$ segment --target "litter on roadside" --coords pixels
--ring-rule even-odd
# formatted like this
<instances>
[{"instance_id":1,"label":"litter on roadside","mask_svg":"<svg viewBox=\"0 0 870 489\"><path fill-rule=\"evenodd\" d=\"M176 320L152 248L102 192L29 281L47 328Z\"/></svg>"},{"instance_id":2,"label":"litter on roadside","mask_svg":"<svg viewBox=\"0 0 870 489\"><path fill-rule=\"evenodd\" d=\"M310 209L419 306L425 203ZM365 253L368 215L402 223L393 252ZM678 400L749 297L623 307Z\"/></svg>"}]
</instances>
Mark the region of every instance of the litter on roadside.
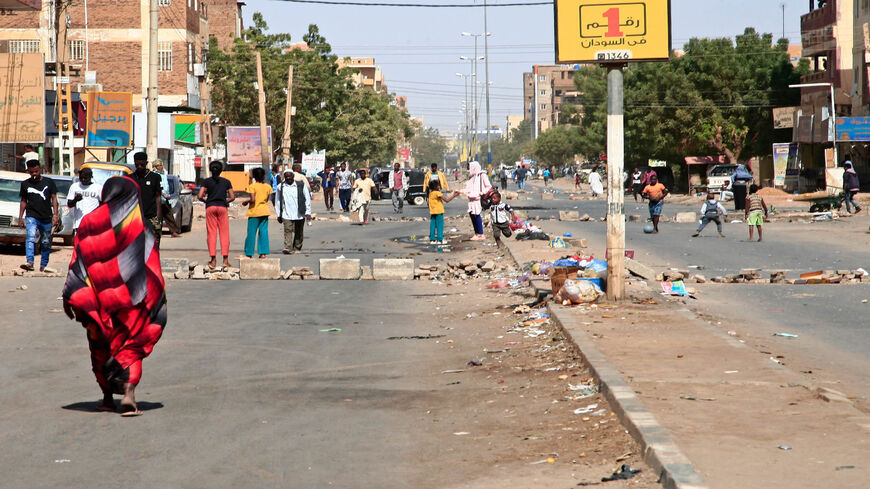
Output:
<instances>
[{"instance_id":1,"label":"litter on roadside","mask_svg":"<svg viewBox=\"0 0 870 489\"><path fill-rule=\"evenodd\" d=\"M781 450L786 450L784 451L792 450L792 447L787 445L781 445L777 447Z\"/></svg>"},{"instance_id":2,"label":"litter on roadside","mask_svg":"<svg viewBox=\"0 0 870 489\"><path fill-rule=\"evenodd\" d=\"M340 328L327 328L329 329L324 329L318 330L321 332L342 332L342 329Z\"/></svg>"},{"instance_id":3,"label":"litter on roadside","mask_svg":"<svg viewBox=\"0 0 870 489\"><path fill-rule=\"evenodd\" d=\"M641 469L631 469L628 464L623 464L615 470L613 472L610 476L602 478L601 481L604 482L619 480L624 480L633 478L637 473L641 472Z\"/></svg>"},{"instance_id":4,"label":"litter on roadside","mask_svg":"<svg viewBox=\"0 0 870 489\"><path fill-rule=\"evenodd\" d=\"M662 295L673 296L677 296L690 297L695 298L686 290L685 283L681 280L670 282L661 282L662 291Z\"/></svg>"},{"instance_id":5,"label":"litter on roadside","mask_svg":"<svg viewBox=\"0 0 870 489\"><path fill-rule=\"evenodd\" d=\"M773 336L777 336L787 338L798 338L798 335L794 334L778 332L777 333L773 333Z\"/></svg>"},{"instance_id":6,"label":"litter on roadside","mask_svg":"<svg viewBox=\"0 0 870 489\"><path fill-rule=\"evenodd\" d=\"M573 411L575 415L592 413L594 411L598 408L598 404L591 404L583 408L579 408Z\"/></svg>"}]
</instances>

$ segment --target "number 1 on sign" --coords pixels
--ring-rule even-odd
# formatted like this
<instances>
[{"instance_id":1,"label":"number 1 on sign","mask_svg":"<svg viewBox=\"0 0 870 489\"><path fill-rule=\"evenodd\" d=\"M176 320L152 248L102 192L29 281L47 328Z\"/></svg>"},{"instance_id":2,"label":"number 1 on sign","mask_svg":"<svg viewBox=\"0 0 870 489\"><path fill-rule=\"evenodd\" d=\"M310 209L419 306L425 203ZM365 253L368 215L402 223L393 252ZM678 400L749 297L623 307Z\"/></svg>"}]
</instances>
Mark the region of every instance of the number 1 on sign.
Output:
<instances>
[{"instance_id":1,"label":"number 1 on sign","mask_svg":"<svg viewBox=\"0 0 870 489\"><path fill-rule=\"evenodd\" d=\"M608 23L608 30L604 37L623 37L624 33L620 29L620 21L619 8L614 7L606 11L602 16L607 19Z\"/></svg>"}]
</instances>

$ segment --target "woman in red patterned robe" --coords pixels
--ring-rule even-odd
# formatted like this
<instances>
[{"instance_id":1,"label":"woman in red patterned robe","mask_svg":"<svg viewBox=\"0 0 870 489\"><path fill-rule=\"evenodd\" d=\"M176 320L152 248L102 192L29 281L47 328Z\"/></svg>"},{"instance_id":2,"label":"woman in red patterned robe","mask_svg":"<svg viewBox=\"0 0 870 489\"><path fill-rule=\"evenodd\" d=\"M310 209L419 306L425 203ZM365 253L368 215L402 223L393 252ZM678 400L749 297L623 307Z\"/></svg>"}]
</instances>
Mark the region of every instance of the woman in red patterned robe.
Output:
<instances>
[{"instance_id":1,"label":"woman in red patterned robe","mask_svg":"<svg viewBox=\"0 0 870 489\"><path fill-rule=\"evenodd\" d=\"M63 293L64 308L68 316L77 320L86 328L94 373L103 393L103 400L98 410L115 411L113 394L122 394L121 416L136 416L142 414L136 404L134 391L141 377L142 359L151 353L166 324L167 308L159 255L151 229L143 220L139 203L139 187L132 179L125 177L111 177L103 187L102 205L84 217L77 232L70 268Z\"/></svg>"}]
</instances>

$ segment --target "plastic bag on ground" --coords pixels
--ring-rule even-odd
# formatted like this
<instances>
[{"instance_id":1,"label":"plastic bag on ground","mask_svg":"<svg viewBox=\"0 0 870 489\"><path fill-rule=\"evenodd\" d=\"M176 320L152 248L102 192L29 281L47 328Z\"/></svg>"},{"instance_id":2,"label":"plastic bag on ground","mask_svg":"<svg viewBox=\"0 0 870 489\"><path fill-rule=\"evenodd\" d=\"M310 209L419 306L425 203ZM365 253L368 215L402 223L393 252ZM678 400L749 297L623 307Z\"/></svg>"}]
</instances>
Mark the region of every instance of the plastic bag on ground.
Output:
<instances>
[{"instance_id":1,"label":"plastic bag on ground","mask_svg":"<svg viewBox=\"0 0 870 489\"><path fill-rule=\"evenodd\" d=\"M599 299L603 294L600 288L592 282L584 280L579 280L567 279L558 294L558 298L562 301L569 301L574 304L592 303Z\"/></svg>"}]
</instances>

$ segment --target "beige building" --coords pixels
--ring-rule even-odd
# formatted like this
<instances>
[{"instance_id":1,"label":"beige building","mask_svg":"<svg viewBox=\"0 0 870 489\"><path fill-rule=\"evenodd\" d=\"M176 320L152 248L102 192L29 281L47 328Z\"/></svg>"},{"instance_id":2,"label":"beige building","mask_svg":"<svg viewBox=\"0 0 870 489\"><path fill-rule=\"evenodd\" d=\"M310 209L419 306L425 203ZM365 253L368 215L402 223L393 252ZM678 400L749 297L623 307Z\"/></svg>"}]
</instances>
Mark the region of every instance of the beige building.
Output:
<instances>
[{"instance_id":1,"label":"beige building","mask_svg":"<svg viewBox=\"0 0 870 489\"><path fill-rule=\"evenodd\" d=\"M579 101L579 93L575 87L573 77L578 65L535 65L532 72L523 73L524 118L536 121L533 125L537 135L558 124L563 104L568 103L573 104Z\"/></svg>"},{"instance_id":2,"label":"beige building","mask_svg":"<svg viewBox=\"0 0 870 489\"><path fill-rule=\"evenodd\" d=\"M506 120L504 137L509 143L512 138L512 134L513 130L517 128L522 121L524 120L524 116L520 115L507 115Z\"/></svg>"},{"instance_id":3,"label":"beige building","mask_svg":"<svg viewBox=\"0 0 870 489\"><path fill-rule=\"evenodd\" d=\"M357 71L353 76L353 82L358 87L368 87L380 92L387 93L387 88L382 71L375 63L375 58L340 58L338 61L339 68L352 68Z\"/></svg>"}]
</instances>

